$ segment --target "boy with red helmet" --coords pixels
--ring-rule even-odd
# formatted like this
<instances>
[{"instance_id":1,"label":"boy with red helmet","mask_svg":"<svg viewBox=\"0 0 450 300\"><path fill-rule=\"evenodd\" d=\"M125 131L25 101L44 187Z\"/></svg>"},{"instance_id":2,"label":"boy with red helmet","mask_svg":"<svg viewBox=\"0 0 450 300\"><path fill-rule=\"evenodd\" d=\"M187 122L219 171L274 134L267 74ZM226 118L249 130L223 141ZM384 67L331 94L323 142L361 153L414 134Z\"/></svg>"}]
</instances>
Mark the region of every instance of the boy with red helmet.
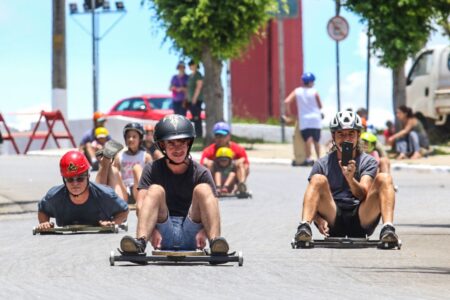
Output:
<instances>
[{"instance_id":1,"label":"boy with red helmet","mask_svg":"<svg viewBox=\"0 0 450 300\"><path fill-rule=\"evenodd\" d=\"M60 161L60 172L63 179L63 184L50 189L44 197L38 204L38 218L39 222L38 229L44 230L54 227L54 223L50 222L50 218L55 218L57 226L75 225L110 226L114 224L121 224L126 220L128 213L128 207L125 201L117 196L117 195L111 188L91 182L89 180L89 171L90 165L84 154L78 151L70 151L63 155Z\"/></svg>"}]
</instances>

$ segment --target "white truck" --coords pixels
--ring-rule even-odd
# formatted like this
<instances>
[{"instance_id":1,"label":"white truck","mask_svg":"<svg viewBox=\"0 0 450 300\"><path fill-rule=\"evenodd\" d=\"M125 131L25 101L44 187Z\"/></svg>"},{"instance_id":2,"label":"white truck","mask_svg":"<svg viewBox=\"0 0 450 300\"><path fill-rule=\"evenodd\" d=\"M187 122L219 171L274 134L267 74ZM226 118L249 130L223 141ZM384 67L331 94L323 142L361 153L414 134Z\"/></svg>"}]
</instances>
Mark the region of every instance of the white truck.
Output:
<instances>
[{"instance_id":1,"label":"white truck","mask_svg":"<svg viewBox=\"0 0 450 300\"><path fill-rule=\"evenodd\" d=\"M421 113L427 120L428 130L431 131L438 129L439 135L449 136L450 132L450 45L443 45L421 50L417 55L415 60L407 76L406 97L406 106L411 107L414 112Z\"/></svg>"}]
</instances>

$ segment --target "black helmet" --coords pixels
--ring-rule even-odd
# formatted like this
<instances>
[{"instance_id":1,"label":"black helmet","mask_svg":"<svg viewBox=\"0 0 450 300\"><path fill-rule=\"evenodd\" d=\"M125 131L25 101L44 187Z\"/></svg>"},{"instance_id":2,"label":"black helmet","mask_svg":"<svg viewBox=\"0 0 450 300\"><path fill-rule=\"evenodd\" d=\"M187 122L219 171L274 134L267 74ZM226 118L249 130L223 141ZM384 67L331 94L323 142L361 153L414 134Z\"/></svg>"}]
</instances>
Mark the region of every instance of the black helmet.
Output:
<instances>
[{"instance_id":1,"label":"black helmet","mask_svg":"<svg viewBox=\"0 0 450 300\"><path fill-rule=\"evenodd\" d=\"M123 130L123 135L125 140L126 138L126 133L131 130L138 132L140 139L143 140L144 133L144 129L142 125L140 123L134 122L135 123L130 123L126 124Z\"/></svg>"},{"instance_id":2,"label":"black helmet","mask_svg":"<svg viewBox=\"0 0 450 300\"><path fill-rule=\"evenodd\" d=\"M176 114L172 114L166 116L162 119L155 125L154 132L154 138L157 148L163 153L164 157L168 159L170 163L175 164L183 164L173 162L168 156L161 142L164 141L179 139L190 139L190 140L186 157L187 159L190 155L190 151L196 136L195 129L192 123L185 117L181 115Z\"/></svg>"},{"instance_id":3,"label":"black helmet","mask_svg":"<svg viewBox=\"0 0 450 300\"><path fill-rule=\"evenodd\" d=\"M154 136L155 142L170 140L179 139L189 138L193 140L196 136L195 130L193 124L185 117L181 115L176 114L172 114L166 116L158 122L155 126L154 132Z\"/></svg>"}]
</instances>

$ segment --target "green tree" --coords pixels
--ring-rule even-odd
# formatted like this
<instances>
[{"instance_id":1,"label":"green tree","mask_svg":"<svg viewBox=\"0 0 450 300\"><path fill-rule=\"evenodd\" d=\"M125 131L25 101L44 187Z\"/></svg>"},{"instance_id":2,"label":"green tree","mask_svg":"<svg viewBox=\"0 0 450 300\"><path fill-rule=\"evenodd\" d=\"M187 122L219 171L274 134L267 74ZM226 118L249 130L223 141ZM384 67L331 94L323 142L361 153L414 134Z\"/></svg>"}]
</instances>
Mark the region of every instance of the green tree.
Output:
<instances>
[{"instance_id":1,"label":"green tree","mask_svg":"<svg viewBox=\"0 0 450 300\"><path fill-rule=\"evenodd\" d=\"M206 123L207 143L212 140L212 127L214 123L223 119L223 89L220 77L224 60L239 57L247 48L253 35L261 36L263 27L278 9L278 2L274 0L240 0L236 1L214 0L187 0L183 1L177 0L149 0L150 5L156 13L156 17L160 24L166 31L166 38L172 40L175 49L185 56L201 62L205 71L203 92L206 104Z\"/></svg>"},{"instance_id":2,"label":"green tree","mask_svg":"<svg viewBox=\"0 0 450 300\"><path fill-rule=\"evenodd\" d=\"M367 22L370 35L375 37L371 42L371 47L374 54L379 58L382 65L391 68L393 72L393 102L394 110L399 106L406 103L406 82L404 65L408 57L414 56L425 44L431 32L436 29L432 28L433 20L443 20L449 16L449 0L367 0L363 1L357 0L348 0L344 3L347 8L361 16L363 20Z\"/></svg>"}]
</instances>

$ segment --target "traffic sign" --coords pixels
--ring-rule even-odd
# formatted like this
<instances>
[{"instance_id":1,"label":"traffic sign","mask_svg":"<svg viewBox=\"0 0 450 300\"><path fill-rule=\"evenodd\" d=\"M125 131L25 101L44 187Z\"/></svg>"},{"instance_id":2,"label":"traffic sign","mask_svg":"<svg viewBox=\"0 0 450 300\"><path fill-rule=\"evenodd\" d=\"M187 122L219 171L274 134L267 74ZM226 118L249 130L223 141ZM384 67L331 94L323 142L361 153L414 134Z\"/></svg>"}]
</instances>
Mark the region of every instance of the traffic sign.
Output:
<instances>
[{"instance_id":1,"label":"traffic sign","mask_svg":"<svg viewBox=\"0 0 450 300\"><path fill-rule=\"evenodd\" d=\"M332 18L328 22L327 26L327 30L329 35L332 39L336 41L340 41L344 39L348 36L349 28L348 21L347 23L346 19L340 16L336 16Z\"/></svg>"}]
</instances>

